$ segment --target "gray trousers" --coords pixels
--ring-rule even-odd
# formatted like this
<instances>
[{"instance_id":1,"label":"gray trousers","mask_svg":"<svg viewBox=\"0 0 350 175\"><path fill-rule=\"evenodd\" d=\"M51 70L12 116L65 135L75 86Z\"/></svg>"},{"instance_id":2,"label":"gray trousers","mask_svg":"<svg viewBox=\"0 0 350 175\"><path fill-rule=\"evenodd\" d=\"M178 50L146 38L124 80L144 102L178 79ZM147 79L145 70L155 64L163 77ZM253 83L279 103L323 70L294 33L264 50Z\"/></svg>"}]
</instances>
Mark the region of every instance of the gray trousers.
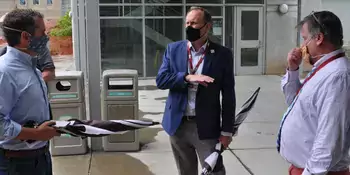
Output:
<instances>
[{"instance_id":1,"label":"gray trousers","mask_svg":"<svg viewBox=\"0 0 350 175\"><path fill-rule=\"evenodd\" d=\"M195 121L184 121L180 126L174 135L170 137L171 145L174 156L179 174L180 175L198 175L198 163L197 154L199 159L202 166L203 166L204 161L213 151L218 141L217 139L213 140L200 140L198 136L197 127ZM222 156L220 156L218 161L214 169L214 173L211 175L225 175L226 173L225 168L223 162Z\"/></svg>"}]
</instances>

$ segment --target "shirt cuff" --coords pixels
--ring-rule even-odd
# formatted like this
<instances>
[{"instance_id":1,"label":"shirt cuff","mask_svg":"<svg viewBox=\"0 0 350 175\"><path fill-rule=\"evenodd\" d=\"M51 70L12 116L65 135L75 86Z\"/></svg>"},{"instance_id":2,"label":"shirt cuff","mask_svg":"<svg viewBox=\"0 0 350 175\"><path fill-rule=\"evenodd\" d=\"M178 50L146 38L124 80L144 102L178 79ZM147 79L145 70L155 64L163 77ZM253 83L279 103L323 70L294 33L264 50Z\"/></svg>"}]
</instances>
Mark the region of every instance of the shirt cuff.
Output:
<instances>
[{"instance_id":1,"label":"shirt cuff","mask_svg":"<svg viewBox=\"0 0 350 175\"><path fill-rule=\"evenodd\" d=\"M10 123L9 128L7 128L7 130L5 134L5 139L7 140L11 140L17 137L20 133L22 129L22 126L19 124L15 122L11 121L11 125Z\"/></svg>"},{"instance_id":2,"label":"shirt cuff","mask_svg":"<svg viewBox=\"0 0 350 175\"><path fill-rule=\"evenodd\" d=\"M299 70L291 71L287 70L287 77L288 77L287 81L289 82L301 80L299 78Z\"/></svg>"},{"instance_id":3,"label":"shirt cuff","mask_svg":"<svg viewBox=\"0 0 350 175\"><path fill-rule=\"evenodd\" d=\"M232 133L227 132L223 132L222 130L221 135L223 136L227 136L232 137Z\"/></svg>"}]
</instances>

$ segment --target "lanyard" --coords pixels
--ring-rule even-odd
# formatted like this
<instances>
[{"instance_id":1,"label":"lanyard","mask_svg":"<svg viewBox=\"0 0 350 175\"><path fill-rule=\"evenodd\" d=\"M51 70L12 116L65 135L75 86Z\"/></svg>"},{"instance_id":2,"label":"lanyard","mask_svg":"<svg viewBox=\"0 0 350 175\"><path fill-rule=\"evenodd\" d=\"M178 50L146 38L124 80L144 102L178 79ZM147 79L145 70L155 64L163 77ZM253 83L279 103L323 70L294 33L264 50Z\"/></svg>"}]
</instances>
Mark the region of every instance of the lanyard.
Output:
<instances>
[{"instance_id":1,"label":"lanyard","mask_svg":"<svg viewBox=\"0 0 350 175\"><path fill-rule=\"evenodd\" d=\"M345 55L345 53L343 52L341 53L340 53L336 55L333 56L324 62L318 67L317 66L316 70L311 73L310 76L307 77L304 81L301 86L298 90L296 94L297 95L298 95L303 86L320 70L324 67L329 63L341 57L344 57Z\"/></svg>"},{"instance_id":2,"label":"lanyard","mask_svg":"<svg viewBox=\"0 0 350 175\"><path fill-rule=\"evenodd\" d=\"M282 127L288 115L294 106L295 103L298 98L300 91L302 88L315 74L329 63L341 57L345 56L345 53L340 53L330 58L324 62L318 67L313 71L311 72L310 73L304 81L303 83L297 92L296 95L293 100L292 104L289 106L287 110L284 114L281 122L277 139L277 148L278 152L280 152L280 148L281 136Z\"/></svg>"},{"instance_id":3,"label":"lanyard","mask_svg":"<svg viewBox=\"0 0 350 175\"><path fill-rule=\"evenodd\" d=\"M206 48L204 52L201 56L196 66L195 67L194 69L193 66L193 60L191 52L191 47L189 43L188 44L187 53L188 51L188 60L190 68L190 74L195 74L201 64L202 63L208 48L209 48L209 43L208 41Z\"/></svg>"}]
</instances>

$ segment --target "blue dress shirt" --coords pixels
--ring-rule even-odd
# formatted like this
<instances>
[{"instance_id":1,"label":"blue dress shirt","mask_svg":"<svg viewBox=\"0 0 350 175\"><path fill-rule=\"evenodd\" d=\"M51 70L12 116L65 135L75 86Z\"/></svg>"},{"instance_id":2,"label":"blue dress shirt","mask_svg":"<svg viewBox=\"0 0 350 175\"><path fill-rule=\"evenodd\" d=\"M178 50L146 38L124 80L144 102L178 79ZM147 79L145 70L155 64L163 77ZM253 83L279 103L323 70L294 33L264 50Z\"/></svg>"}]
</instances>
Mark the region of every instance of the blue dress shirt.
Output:
<instances>
[{"instance_id":1,"label":"blue dress shirt","mask_svg":"<svg viewBox=\"0 0 350 175\"><path fill-rule=\"evenodd\" d=\"M8 46L6 54L0 57L0 133L0 147L5 149L14 150L21 150L36 149L46 145L48 141L44 141L32 147L28 146L26 142L13 139L18 136L21 131L22 125L31 120L40 123L50 119L49 112L49 105L47 95L47 88L39 70L36 67L36 59L31 56L12 47Z\"/></svg>"}]
</instances>

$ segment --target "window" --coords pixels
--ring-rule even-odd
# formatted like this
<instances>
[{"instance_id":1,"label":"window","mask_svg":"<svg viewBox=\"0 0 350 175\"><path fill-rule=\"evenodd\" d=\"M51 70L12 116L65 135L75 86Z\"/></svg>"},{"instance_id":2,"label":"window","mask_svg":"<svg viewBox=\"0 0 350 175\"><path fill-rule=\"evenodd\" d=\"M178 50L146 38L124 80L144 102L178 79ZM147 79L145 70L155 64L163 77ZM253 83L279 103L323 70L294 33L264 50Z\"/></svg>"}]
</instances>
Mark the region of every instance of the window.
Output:
<instances>
[{"instance_id":1,"label":"window","mask_svg":"<svg viewBox=\"0 0 350 175\"><path fill-rule=\"evenodd\" d=\"M39 5L39 1L41 0L33 0L33 5Z\"/></svg>"},{"instance_id":2,"label":"window","mask_svg":"<svg viewBox=\"0 0 350 175\"><path fill-rule=\"evenodd\" d=\"M127 6L119 6L121 5L115 6L106 6L100 5L100 16L142 16L142 6L135 5Z\"/></svg>"},{"instance_id":3,"label":"window","mask_svg":"<svg viewBox=\"0 0 350 175\"><path fill-rule=\"evenodd\" d=\"M213 16L222 16L222 7L214 6L199 6L205 9ZM186 12L188 12L192 6L186 6Z\"/></svg>"},{"instance_id":4,"label":"window","mask_svg":"<svg viewBox=\"0 0 350 175\"><path fill-rule=\"evenodd\" d=\"M264 4L264 0L226 0L226 3L230 3L243 4Z\"/></svg>"},{"instance_id":5,"label":"window","mask_svg":"<svg viewBox=\"0 0 350 175\"><path fill-rule=\"evenodd\" d=\"M145 9L145 15L148 16L180 16L180 18L183 14L183 10L182 6L146 6Z\"/></svg>"},{"instance_id":6,"label":"window","mask_svg":"<svg viewBox=\"0 0 350 175\"><path fill-rule=\"evenodd\" d=\"M221 4L222 2L222 0L186 0L186 3L197 4L201 3L202 4Z\"/></svg>"},{"instance_id":7,"label":"window","mask_svg":"<svg viewBox=\"0 0 350 175\"><path fill-rule=\"evenodd\" d=\"M105 4L112 3L140 3L143 1L139 0L99 0L99 3L102 4L107 3Z\"/></svg>"},{"instance_id":8,"label":"window","mask_svg":"<svg viewBox=\"0 0 350 175\"><path fill-rule=\"evenodd\" d=\"M172 4L176 3L181 4L182 2L182 0L145 0L145 3L174 3Z\"/></svg>"},{"instance_id":9,"label":"window","mask_svg":"<svg viewBox=\"0 0 350 175\"><path fill-rule=\"evenodd\" d=\"M26 5L26 0L19 0L20 5Z\"/></svg>"},{"instance_id":10,"label":"window","mask_svg":"<svg viewBox=\"0 0 350 175\"><path fill-rule=\"evenodd\" d=\"M142 29L142 19L101 19L100 23L101 25L101 62L101 67L103 71L110 69L135 69L139 72L139 76L143 76L143 63L142 36L143 38Z\"/></svg>"},{"instance_id":11,"label":"window","mask_svg":"<svg viewBox=\"0 0 350 175\"><path fill-rule=\"evenodd\" d=\"M164 51L169 43L181 40L183 33L183 18L177 19L146 19L145 24L146 29L145 33L146 37L146 76L151 77L155 77L157 74L161 64L162 64Z\"/></svg>"},{"instance_id":12,"label":"window","mask_svg":"<svg viewBox=\"0 0 350 175\"><path fill-rule=\"evenodd\" d=\"M52 5L53 4L53 0L47 0L47 5Z\"/></svg>"}]
</instances>

